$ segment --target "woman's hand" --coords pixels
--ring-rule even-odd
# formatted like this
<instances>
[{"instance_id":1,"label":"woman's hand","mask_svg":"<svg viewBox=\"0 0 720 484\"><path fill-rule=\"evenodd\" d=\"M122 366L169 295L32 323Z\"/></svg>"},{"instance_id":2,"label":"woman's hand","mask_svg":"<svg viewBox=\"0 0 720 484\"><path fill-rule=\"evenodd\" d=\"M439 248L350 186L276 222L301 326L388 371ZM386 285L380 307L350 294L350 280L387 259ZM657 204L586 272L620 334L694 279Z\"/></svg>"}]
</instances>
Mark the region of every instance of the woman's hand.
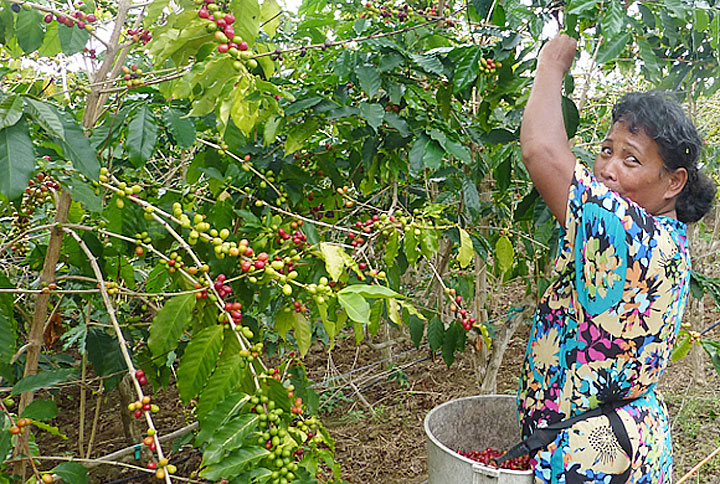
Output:
<instances>
[{"instance_id":1,"label":"woman's hand","mask_svg":"<svg viewBox=\"0 0 720 484\"><path fill-rule=\"evenodd\" d=\"M558 34L543 46L540 52L538 60L538 69L548 69L560 71L562 75L568 72L573 62L577 48L577 43L575 39L565 34Z\"/></svg>"}]
</instances>

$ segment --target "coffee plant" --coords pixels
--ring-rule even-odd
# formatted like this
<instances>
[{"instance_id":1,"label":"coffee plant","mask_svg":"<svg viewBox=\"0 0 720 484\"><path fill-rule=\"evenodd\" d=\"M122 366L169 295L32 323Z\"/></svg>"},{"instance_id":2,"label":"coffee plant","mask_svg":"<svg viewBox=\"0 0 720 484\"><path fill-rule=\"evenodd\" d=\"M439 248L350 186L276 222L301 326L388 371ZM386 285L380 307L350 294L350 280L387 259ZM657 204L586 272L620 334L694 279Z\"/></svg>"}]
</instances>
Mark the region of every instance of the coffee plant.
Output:
<instances>
[{"instance_id":1,"label":"coffee plant","mask_svg":"<svg viewBox=\"0 0 720 484\"><path fill-rule=\"evenodd\" d=\"M621 2L617 0L427 2L305 0L296 12L284 11L276 0L158 0L147 2L88 0L72 2L5 0L0 2L0 222L5 230L0 249L0 375L6 388L0 443L0 482L88 482L88 466L102 461L49 455L34 442L37 432L61 433L52 423L59 410L51 399L34 398L34 392L84 381L88 368L103 380L100 392L122 395L124 418L138 418L145 430L132 442L143 446L144 471L170 483L178 473L153 417L160 409L153 398L157 390L174 385L183 404L191 406L197 427L191 443L202 452L202 462L189 478L194 482L267 483L340 482L332 437L318 416L319 397L311 388L303 360L314 341L332 349L338 336L349 331L357 343L393 328L405 328L416 347L424 342L449 365L470 344L487 352L488 373L497 372L507 341L521 319L518 307L497 325L487 316L499 308L490 296L512 281L525 284L529 296L545 289L558 229L519 161L519 124L545 28L563 28L580 39L580 72L566 79L563 112L578 157L592 162L589 146L606 130L610 98L620 93L619 76L673 91L689 102L710 98L718 88L720 16L713 2ZM691 329L684 332L679 355L695 342L705 347L720 372L719 346ZM717 294L718 281L698 274L695 294ZM715 167L716 146L708 144L706 164Z\"/></svg>"}]
</instances>

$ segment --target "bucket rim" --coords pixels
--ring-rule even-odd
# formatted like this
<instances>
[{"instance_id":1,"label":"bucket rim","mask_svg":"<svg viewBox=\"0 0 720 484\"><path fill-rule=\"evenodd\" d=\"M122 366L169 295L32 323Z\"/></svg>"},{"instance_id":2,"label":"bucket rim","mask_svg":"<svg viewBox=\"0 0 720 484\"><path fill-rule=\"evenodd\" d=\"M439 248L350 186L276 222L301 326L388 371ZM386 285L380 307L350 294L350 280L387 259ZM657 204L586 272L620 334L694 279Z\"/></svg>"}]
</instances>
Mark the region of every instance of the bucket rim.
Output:
<instances>
[{"instance_id":1,"label":"bucket rim","mask_svg":"<svg viewBox=\"0 0 720 484\"><path fill-rule=\"evenodd\" d=\"M481 463L464 456L440 442L432 433L429 428L429 421L435 412L444 407L458 402L464 400L482 400L490 397L514 398L512 395L489 394L491 395L478 395L468 396L450 400L435 407L429 411L424 420L424 429L427 438L440 449L444 452L461 460L462 462L483 468L518 476L525 476L534 474L533 469L525 470L516 470L493 467Z\"/></svg>"}]
</instances>

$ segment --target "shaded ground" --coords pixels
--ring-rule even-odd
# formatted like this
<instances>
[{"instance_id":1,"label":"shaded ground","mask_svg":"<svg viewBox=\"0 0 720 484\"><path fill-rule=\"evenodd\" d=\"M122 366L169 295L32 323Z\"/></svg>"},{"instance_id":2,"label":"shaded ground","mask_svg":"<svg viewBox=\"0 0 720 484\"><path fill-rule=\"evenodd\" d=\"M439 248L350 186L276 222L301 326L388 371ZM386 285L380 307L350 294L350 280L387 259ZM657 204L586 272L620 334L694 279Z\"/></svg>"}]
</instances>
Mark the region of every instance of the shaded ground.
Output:
<instances>
[{"instance_id":1,"label":"shaded ground","mask_svg":"<svg viewBox=\"0 0 720 484\"><path fill-rule=\"evenodd\" d=\"M474 357L470 348L460 355L450 369L440 358L431 359L427 347L416 350L408 342L392 347L392 353L399 356L390 361L384 351L375 351L363 345L358 350L349 334L346 339L340 338L331 358L320 348L313 348L306 359L311 379L319 384L329 381L328 385L320 386L323 419L336 441L336 455L343 468L342 477L354 484L418 484L428 479L423 421L428 411L440 404L455 398L476 394ZM720 445L720 380L705 357L704 373L708 384L700 387L693 383L691 363L685 360L671 365L661 385L672 417L676 467L675 476L676 481L698 462ZM60 440L41 433L39 440L43 455L76 454L78 446L78 391L62 390L56 397L62 413L53 421L69 439ZM91 457L97 457L125 447L117 395L113 394L102 404ZM514 393L517 383L516 379L530 326L523 325L510 343L498 380L498 393ZM155 423L165 434L183 427L192 420L190 409L182 406L174 390L170 389L153 397L162 407ZM102 466L92 471L90 482L107 484L160 482L152 477L144 477L135 469ZM170 455L170 460L179 467L178 475L190 476L200 462L199 454L189 446L173 449L169 443L162 446ZM687 482L707 484L720 482L720 456L716 456L702 468L699 474ZM86 445L90 431L96 399L89 392L86 416ZM720 341L720 327L708 337Z\"/></svg>"}]
</instances>

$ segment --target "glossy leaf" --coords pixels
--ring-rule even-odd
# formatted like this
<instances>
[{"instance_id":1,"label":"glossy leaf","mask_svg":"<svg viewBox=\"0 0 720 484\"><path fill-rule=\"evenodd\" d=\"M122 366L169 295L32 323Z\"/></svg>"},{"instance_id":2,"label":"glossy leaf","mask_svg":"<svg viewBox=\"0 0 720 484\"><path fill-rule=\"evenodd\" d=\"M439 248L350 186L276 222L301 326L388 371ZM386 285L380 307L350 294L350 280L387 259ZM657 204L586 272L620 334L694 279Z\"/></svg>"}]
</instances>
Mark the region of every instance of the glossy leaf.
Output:
<instances>
[{"instance_id":1,"label":"glossy leaf","mask_svg":"<svg viewBox=\"0 0 720 484\"><path fill-rule=\"evenodd\" d=\"M605 41L600 48L597 58L597 63L601 65L616 58L624 49L630 41L632 37L629 32L625 31L608 40Z\"/></svg>"},{"instance_id":2,"label":"glossy leaf","mask_svg":"<svg viewBox=\"0 0 720 484\"><path fill-rule=\"evenodd\" d=\"M365 324L369 324L369 319L370 307L366 300L361 295L354 293L338 293L338 301L346 311L349 318L358 323Z\"/></svg>"},{"instance_id":3,"label":"glossy leaf","mask_svg":"<svg viewBox=\"0 0 720 484\"><path fill-rule=\"evenodd\" d=\"M36 51L42 45L45 34L43 27L43 19L41 14L35 10L28 10L22 9L18 14L16 24L17 40L19 45L26 54Z\"/></svg>"},{"instance_id":4,"label":"glossy leaf","mask_svg":"<svg viewBox=\"0 0 720 484\"><path fill-rule=\"evenodd\" d=\"M49 135L64 141L65 137L64 128L56 109L47 103L33 99L29 97L25 99L25 109L27 114L33 118L34 122L38 123L45 131Z\"/></svg>"},{"instance_id":5,"label":"glossy leaf","mask_svg":"<svg viewBox=\"0 0 720 484\"><path fill-rule=\"evenodd\" d=\"M0 293L0 364L9 364L15 352L16 346L16 339L17 323L14 317L14 299L12 293ZM0 288L6 289L10 289L15 287L4 273L0 273Z\"/></svg>"},{"instance_id":6,"label":"glossy leaf","mask_svg":"<svg viewBox=\"0 0 720 484\"><path fill-rule=\"evenodd\" d=\"M178 109L168 108L163 111L163 122L177 144L179 148L184 149L190 148L195 143L196 137L196 130L194 118L184 117L184 113Z\"/></svg>"},{"instance_id":7,"label":"glossy leaf","mask_svg":"<svg viewBox=\"0 0 720 484\"><path fill-rule=\"evenodd\" d=\"M14 385L10 393L12 395L18 395L25 392L33 392L42 389L48 389L53 387L60 383L67 382L70 378L76 374L76 370L72 368L63 368L52 370L45 370L33 375L29 375L23 378Z\"/></svg>"},{"instance_id":8,"label":"glossy leaf","mask_svg":"<svg viewBox=\"0 0 720 484\"><path fill-rule=\"evenodd\" d=\"M14 125L22 118L25 98L15 95L9 95L0 102L0 129L6 128Z\"/></svg>"},{"instance_id":9,"label":"glossy leaf","mask_svg":"<svg viewBox=\"0 0 720 484\"><path fill-rule=\"evenodd\" d=\"M441 320L436 316L431 319L428 324L427 333L427 338L431 351L435 352L442 346L444 338L445 330L444 326Z\"/></svg>"},{"instance_id":10,"label":"glossy leaf","mask_svg":"<svg viewBox=\"0 0 720 484\"><path fill-rule=\"evenodd\" d=\"M375 67L370 65L364 65L356 67L356 75L361 88L367 93L369 98L371 98L379 91L382 86L382 81L380 76Z\"/></svg>"},{"instance_id":11,"label":"glossy leaf","mask_svg":"<svg viewBox=\"0 0 720 484\"><path fill-rule=\"evenodd\" d=\"M338 294L358 294L367 298L402 298L402 295L384 286L378 285L354 284L346 287L339 291Z\"/></svg>"},{"instance_id":12,"label":"glossy leaf","mask_svg":"<svg viewBox=\"0 0 720 484\"><path fill-rule=\"evenodd\" d=\"M383 107L379 104L372 104L362 102L359 106L360 111L360 115L375 131L379 128L383 121L385 116L385 112Z\"/></svg>"},{"instance_id":13,"label":"glossy leaf","mask_svg":"<svg viewBox=\"0 0 720 484\"><path fill-rule=\"evenodd\" d=\"M68 112L56 110L57 114L63 126L64 137L59 140L66 158L72 162L74 167L90 180L97 180L99 176L100 166L96 153L85 134L83 129L75 119Z\"/></svg>"},{"instance_id":14,"label":"glossy leaf","mask_svg":"<svg viewBox=\"0 0 720 484\"><path fill-rule=\"evenodd\" d=\"M21 417L41 421L47 421L56 417L59 411L55 401L47 399L34 399L22 412Z\"/></svg>"},{"instance_id":15,"label":"glossy leaf","mask_svg":"<svg viewBox=\"0 0 720 484\"><path fill-rule=\"evenodd\" d=\"M128 126L128 132L126 145L129 153L129 160L137 167L141 167L153 154L157 140L158 128L157 121L153 112L148 106L144 106L139 107L130 120Z\"/></svg>"},{"instance_id":16,"label":"glossy leaf","mask_svg":"<svg viewBox=\"0 0 720 484\"><path fill-rule=\"evenodd\" d=\"M35 160L32 143L28 131L28 126L25 120L21 120L12 125L0 130L0 191L11 200L19 198L27 185L35 165Z\"/></svg>"},{"instance_id":17,"label":"glossy leaf","mask_svg":"<svg viewBox=\"0 0 720 484\"><path fill-rule=\"evenodd\" d=\"M52 469L51 472L55 474L68 484L88 484L87 468L81 464L76 462L63 462Z\"/></svg>"},{"instance_id":18,"label":"glossy leaf","mask_svg":"<svg viewBox=\"0 0 720 484\"><path fill-rule=\"evenodd\" d=\"M601 26L603 35L608 38L614 37L616 35L622 30L625 19L625 13L619 1L609 1L607 4L607 8L601 19Z\"/></svg>"},{"instance_id":19,"label":"glossy leaf","mask_svg":"<svg viewBox=\"0 0 720 484\"><path fill-rule=\"evenodd\" d=\"M251 397L244 393L233 393L222 401L205 416L197 415L201 428L196 438L196 444L201 445L205 444L211 439L215 432L238 414L249 401Z\"/></svg>"},{"instance_id":20,"label":"glossy leaf","mask_svg":"<svg viewBox=\"0 0 720 484\"><path fill-rule=\"evenodd\" d=\"M82 51L88 42L90 37L89 33L85 30L82 30L76 27L68 27L64 25L58 25L58 36L62 50L64 54L70 56Z\"/></svg>"},{"instance_id":21,"label":"glossy leaf","mask_svg":"<svg viewBox=\"0 0 720 484\"><path fill-rule=\"evenodd\" d=\"M301 357L304 357L307 353L311 344L312 332L310 325L305 316L302 312L291 311L294 317L293 326L294 330L293 334L298 345Z\"/></svg>"},{"instance_id":22,"label":"glossy leaf","mask_svg":"<svg viewBox=\"0 0 720 484\"><path fill-rule=\"evenodd\" d=\"M671 361L676 361L685 357L693 346L690 336L686 331L676 343L671 354Z\"/></svg>"},{"instance_id":23,"label":"glossy leaf","mask_svg":"<svg viewBox=\"0 0 720 484\"><path fill-rule=\"evenodd\" d=\"M408 325L410 332L411 339L415 347L415 348L419 348L423 338L425 329L425 324L421 319L414 315L409 315Z\"/></svg>"},{"instance_id":24,"label":"glossy leaf","mask_svg":"<svg viewBox=\"0 0 720 484\"><path fill-rule=\"evenodd\" d=\"M720 342L716 341L706 340L702 340L701 343L704 349L705 349L709 356L718 375L720 375Z\"/></svg>"},{"instance_id":25,"label":"glossy leaf","mask_svg":"<svg viewBox=\"0 0 720 484\"><path fill-rule=\"evenodd\" d=\"M511 240L506 236L502 236L497 239L495 250L496 262L500 271L504 273L511 269L514 262L515 253Z\"/></svg>"},{"instance_id":26,"label":"glossy leaf","mask_svg":"<svg viewBox=\"0 0 720 484\"><path fill-rule=\"evenodd\" d=\"M466 268L473 259L474 253L472 241L468 233L463 228L459 228L460 238L460 245L458 253L458 261L462 269Z\"/></svg>"},{"instance_id":27,"label":"glossy leaf","mask_svg":"<svg viewBox=\"0 0 720 484\"><path fill-rule=\"evenodd\" d=\"M241 365L242 361L241 355L224 350L219 360L216 368L208 380L205 388L199 395L197 409L198 418L204 417L231 393L238 385L243 369Z\"/></svg>"},{"instance_id":28,"label":"glossy leaf","mask_svg":"<svg viewBox=\"0 0 720 484\"><path fill-rule=\"evenodd\" d=\"M349 257L341 246L322 241L319 245L321 251L322 257L325 262L325 267L332 280L337 281L344 272L346 263Z\"/></svg>"},{"instance_id":29,"label":"glossy leaf","mask_svg":"<svg viewBox=\"0 0 720 484\"><path fill-rule=\"evenodd\" d=\"M178 393L183 402L187 403L198 395L205 385L216 364L223 341L223 328L220 324L205 328L194 334L187 346L179 365L177 373L177 385Z\"/></svg>"},{"instance_id":30,"label":"glossy leaf","mask_svg":"<svg viewBox=\"0 0 720 484\"><path fill-rule=\"evenodd\" d=\"M203 456L203 463L207 465L213 464L220 461L225 453L229 452L243 445L243 442L248 435L256 429L259 419L257 414L241 414L241 415L227 422L214 433L208 444Z\"/></svg>"},{"instance_id":31,"label":"glossy leaf","mask_svg":"<svg viewBox=\"0 0 720 484\"><path fill-rule=\"evenodd\" d=\"M158 357L176 348L180 337L189 323L192 315L192 311L196 302L195 294L187 294L174 297L168 300L157 314L150 328L150 335L148 341L148 346L154 356Z\"/></svg>"},{"instance_id":32,"label":"glossy leaf","mask_svg":"<svg viewBox=\"0 0 720 484\"><path fill-rule=\"evenodd\" d=\"M265 448L257 447L238 448L219 462L208 467L200 471L200 476L209 480L214 481L223 477L232 477L247 469L254 463L266 457L269 453Z\"/></svg>"},{"instance_id":33,"label":"glossy leaf","mask_svg":"<svg viewBox=\"0 0 720 484\"><path fill-rule=\"evenodd\" d=\"M459 93L475 82L479 73L479 60L483 52L478 47L468 48L457 64L453 79L454 92Z\"/></svg>"},{"instance_id":34,"label":"glossy leaf","mask_svg":"<svg viewBox=\"0 0 720 484\"><path fill-rule=\"evenodd\" d=\"M569 139L575 136L579 123L579 113L574 103L570 98L563 96L562 99L562 112L566 133Z\"/></svg>"}]
</instances>

